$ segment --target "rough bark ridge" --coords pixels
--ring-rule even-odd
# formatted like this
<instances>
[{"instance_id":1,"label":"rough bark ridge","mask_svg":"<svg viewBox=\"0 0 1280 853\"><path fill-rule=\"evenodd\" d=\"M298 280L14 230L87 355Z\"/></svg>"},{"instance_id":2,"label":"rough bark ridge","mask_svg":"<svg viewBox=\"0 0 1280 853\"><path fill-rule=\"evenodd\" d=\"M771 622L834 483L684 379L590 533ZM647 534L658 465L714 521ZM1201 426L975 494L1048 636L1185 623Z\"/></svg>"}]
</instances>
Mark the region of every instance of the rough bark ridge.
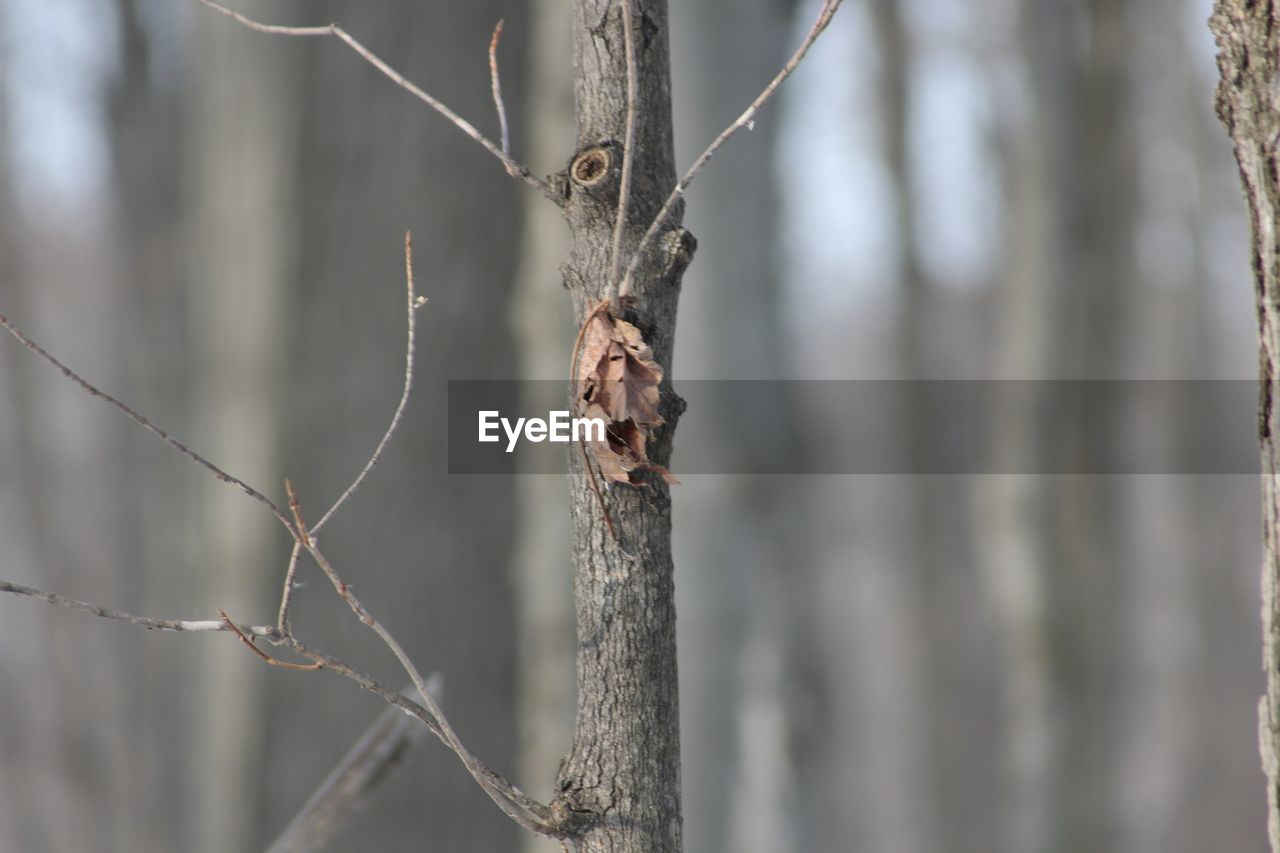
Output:
<instances>
[{"instance_id":1,"label":"rough bark ridge","mask_svg":"<svg viewBox=\"0 0 1280 853\"><path fill-rule=\"evenodd\" d=\"M675 853L681 849L678 713L669 491L659 478L649 476L646 487L614 486L596 497L581 455L574 450L571 466L578 693L574 743L558 774L554 811L578 851ZM563 273L578 323L610 292L610 248L619 192L627 109L627 82L623 20L617 0L578 0L574 7L574 85L579 147L562 181L573 242ZM638 84L631 200L623 240L623 258L628 258L676 180L671 128L668 22L665 0L633 0L632 8ZM629 298L621 305L621 316L638 327L669 376L679 282L691 248L676 211L639 266ZM650 459L663 466L669 460L672 432L682 404L664 383L661 412L666 422L649 444ZM602 512L602 502L613 521L617 537L611 533Z\"/></svg>"},{"instance_id":2,"label":"rough bark ridge","mask_svg":"<svg viewBox=\"0 0 1280 853\"><path fill-rule=\"evenodd\" d=\"M1277 223L1280 218L1280 9L1274 0L1218 0L1210 24L1219 48L1218 63L1221 78L1217 92L1217 111L1234 145L1252 225L1251 259L1255 278L1259 332L1260 362L1259 435L1261 443L1263 547L1262 582L1263 659L1267 685L1259 706L1260 751L1267 782L1268 830L1272 851L1280 851L1280 693L1280 615L1276 593L1280 584L1280 418L1275 405L1275 379L1280 373L1280 252L1277 243Z\"/></svg>"}]
</instances>

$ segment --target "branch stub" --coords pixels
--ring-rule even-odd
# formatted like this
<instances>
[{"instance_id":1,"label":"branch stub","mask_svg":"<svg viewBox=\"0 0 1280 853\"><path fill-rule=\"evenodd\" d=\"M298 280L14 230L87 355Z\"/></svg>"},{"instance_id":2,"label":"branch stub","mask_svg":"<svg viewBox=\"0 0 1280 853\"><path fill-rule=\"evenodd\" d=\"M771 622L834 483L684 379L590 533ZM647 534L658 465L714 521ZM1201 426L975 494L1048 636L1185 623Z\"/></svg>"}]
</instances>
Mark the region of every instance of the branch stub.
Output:
<instances>
[{"instance_id":1,"label":"branch stub","mask_svg":"<svg viewBox=\"0 0 1280 853\"><path fill-rule=\"evenodd\" d=\"M608 175L613 164L611 152L605 145L594 145L585 149L576 155L570 166L570 175L573 181L580 186L587 188L593 187L601 183Z\"/></svg>"}]
</instances>

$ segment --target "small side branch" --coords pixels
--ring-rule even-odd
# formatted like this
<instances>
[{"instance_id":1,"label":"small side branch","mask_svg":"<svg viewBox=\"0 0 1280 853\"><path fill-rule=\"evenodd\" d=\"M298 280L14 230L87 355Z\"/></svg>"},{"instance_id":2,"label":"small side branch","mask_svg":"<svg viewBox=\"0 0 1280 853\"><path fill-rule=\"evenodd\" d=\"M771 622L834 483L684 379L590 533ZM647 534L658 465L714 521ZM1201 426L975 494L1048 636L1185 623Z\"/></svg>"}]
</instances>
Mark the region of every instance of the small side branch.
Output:
<instances>
[{"instance_id":1,"label":"small side branch","mask_svg":"<svg viewBox=\"0 0 1280 853\"><path fill-rule=\"evenodd\" d=\"M0 593L8 593L32 598L54 606L126 623L142 629L182 632L232 631L245 637L255 636L275 640L280 636L276 628L272 626L234 626L223 620L174 620L141 616L6 581L0 579Z\"/></svg>"},{"instance_id":2,"label":"small side branch","mask_svg":"<svg viewBox=\"0 0 1280 853\"><path fill-rule=\"evenodd\" d=\"M526 167L509 156L505 151L445 104L410 81L335 23L322 26L299 27L275 25L262 23L210 0L196 0L201 4L228 17L257 32L290 37L335 37L344 43L362 58L389 79L448 120L468 136L481 145L502 163L507 173L540 191L543 195L558 205L564 202L548 182L536 176Z\"/></svg>"},{"instance_id":3,"label":"small side branch","mask_svg":"<svg viewBox=\"0 0 1280 853\"><path fill-rule=\"evenodd\" d=\"M779 87L797 68L817 39L826 28L844 0L825 0L815 22L797 50L779 72L740 116L720 133L694 162L669 195L639 242L631 258L619 289L620 294L628 293L644 252L654 239L674 207L698 173L725 142L743 128L752 126L756 113L773 95Z\"/></svg>"},{"instance_id":4,"label":"small side branch","mask_svg":"<svg viewBox=\"0 0 1280 853\"><path fill-rule=\"evenodd\" d=\"M492 95L500 125L500 137L501 149L503 153L509 155L509 129L505 106L502 95L497 56L497 50L504 23L500 18L493 31L488 52Z\"/></svg>"},{"instance_id":5,"label":"small side branch","mask_svg":"<svg viewBox=\"0 0 1280 853\"><path fill-rule=\"evenodd\" d=\"M612 238L612 247L609 282L617 287L617 296L619 301L629 295L629 278L619 284L618 279L622 261L622 242L627 218L635 153L634 148L637 104L638 98L638 71L635 50L635 39L632 0L619 0L619 10L623 20L627 94L624 147L619 189L619 197Z\"/></svg>"},{"instance_id":6,"label":"small side branch","mask_svg":"<svg viewBox=\"0 0 1280 853\"><path fill-rule=\"evenodd\" d=\"M320 669L322 664L314 661L310 664L303 664L286 661L273 657L257 647L249 636L237 626L223 610L219 609L218 614L229 630L233 632L244 645L267 664L281 668L287 669L308 671Z\"/></svg>"}]
</instances>

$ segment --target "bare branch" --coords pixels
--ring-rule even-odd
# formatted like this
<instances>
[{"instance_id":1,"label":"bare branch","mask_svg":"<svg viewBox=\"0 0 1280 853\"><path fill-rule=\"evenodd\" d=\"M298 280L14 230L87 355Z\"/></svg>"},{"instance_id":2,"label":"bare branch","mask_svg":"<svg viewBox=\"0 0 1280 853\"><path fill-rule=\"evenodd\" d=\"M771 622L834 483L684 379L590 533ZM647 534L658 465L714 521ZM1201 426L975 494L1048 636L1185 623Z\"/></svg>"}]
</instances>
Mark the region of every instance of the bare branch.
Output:
<instances>
[{"instance_id":1,"label":"bare branch","mask_svg":"<svg viewBox=\"0 0 1280 853\"><path fill-rule=\"evenodd\" d=\"M249 636L257 636L273 639L280 638L277 629L271 626L234 626L220 620L174 620L140 616L6 581L0 579L0 592L30 597L48 604L109 619L124 622L143 629L182 632L204 632L233 631Z\"/></svg>"},{"instance_id":2,"label":"bare branch","mask_svg":"<svg viewBox=\"0 0 1280 853\"><path fill-rule=\"evenodd\" d=\"M292 37L320 37L331 36L339 39L384 75L451 122L468 136L481 145L502 163L508 174L539 190L546 197L560 206L564 201L548 182L534 175L528 168L511 158L506 152L446 105L410 81L339 26L331 23L325 26L298 27L264 24L209 0L196 0L201 4L228 17L257 32Z\"/></svg>"},{"instance_id":3,"label":"bare branch","mask_svg":"<svg viewBox=\"0 0 1280 853\"><path fill-rule=\"evenodd\" d=\"M60 371L64 376L92 396L102 399L122 412L133 421L157 436L185 456L213 473L218 480L234 485L247 495L270 509L273 515L293 534L290 522L279 506L244 481L228 473L189 448L165 431L124 403L90 383L60 361L29 337L4 316L0 314L0 325L26 348Z\"/></svg>"},{"instance_id":4,"label":"bare branch","mask_svg":"<svg viewBox=\"0 0 1280 853\"><path fill-rule=\"evenodd\" d=\"M635 273L639 266L644 252L666 220L678 199L682 197L696 175L726 141L744 127L752 126L755 114L764 103L769 100L778 88L796 69L816 40L826 28L843 0L825 0L816 20L800 46L780 71L740 116L720 133L695 161L671 192L641 239L627 267L623 281L618 289L620 294L628 293Z\"/></svg>"},{"instance_id":5,"label":"bare branch","mask_svg":"<svg viewBox=\"0 0 1280 853\"><path fill-rule=\"evenodd\" d=\"M488 51L492 94L500 125L500 139L502 152L509 155L509 132L507 116L502 95L497 56L497 49L503 26L503 20L499 19L493 31Z\"/></svg>"},{"instance_id":6,"label":"bare branch","mask_svg":"<svg viewBox=\"0 0 1280 853\"><path fill-rule=\"evenodd\" d=\"M638 88L638 72L635 51L635 36L632 4L631 0L619 0L619 9L623 19L627 93L624 151L620 179L618 206L613 230L609 283L617 287L617 299L628 296L630 279L621 283L617 281L622 261L622 242L628 210L634 160L634 149Z\"/></svg>"}]
</instances>

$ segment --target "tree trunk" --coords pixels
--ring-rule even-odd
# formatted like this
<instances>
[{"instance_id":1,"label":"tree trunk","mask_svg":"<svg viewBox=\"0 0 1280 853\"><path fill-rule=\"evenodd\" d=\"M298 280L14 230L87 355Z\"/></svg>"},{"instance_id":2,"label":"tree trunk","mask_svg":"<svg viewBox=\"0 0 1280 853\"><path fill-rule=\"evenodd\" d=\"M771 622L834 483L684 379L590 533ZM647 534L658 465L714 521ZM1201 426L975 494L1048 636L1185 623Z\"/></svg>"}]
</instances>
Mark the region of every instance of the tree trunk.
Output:
<instances>
[{"instance_id":1,"label":"tree trunk","mask_svg":"<svg viewBox=\"0 0 1280 853\"><path fill-rule=\"evenodd\" d=\"M1210 24L1219 48L1218 63L1221 79L1217 92L1217 111L1234 145L1252 225L1251 261L1255 276L1260 354L1260 390L1258 423L1262 464L1263 549L1262 572L1263 658L1267 689L1259 704L1259 734L1262 763L1267 781L1268 831L1272 851L1280 851L1280 602L1277 591L1280 586L1280 459L1280 414L1274 400L1276 376L1280 374L1280 318L1275 307L1280 303L1280 255L1275 237L1280 223L1280 59L1280 6L1273 0L1218 0Z\"/></svg>"},{"instance_id":2,"label":"tree trunk","mask_svg":"<svg viewBox=\"0 0 1280 853\"><path fill-rule=\"evenodd\" d=\"M574 589L578 636L578 701L574 742L558 776L557 811L572 823L578 851L677 851L681 849L678 713L669 490L654 476L643 487L618 486L596 493L580 454L571 455L571 508L574 530ZM563 271L579 324L610 289L610 248L619 187L628 100L623 21L618 3L607 0L578 0L574 8L574 88L578 130L578 154L570 170L566 211L571 230L571 251ZM675 182L671 121L667 12L664 0L633 2L637 78L634 165L630 210L623 236L623 257L627 257ZM622 317L638 327L669 376L681 263L666 263L661 250L651 248L637 272L631 298L621 305ZM663 466L669 459L674 425L682 405L666 385L660 412L666 421L649 444L649 458ZM593 182L578 180L583 152L603 157L604 173ZM665 228L678 229L679 210ZM605 511L613 520L616 536L606 522Z\"/></svg>"}]
</instances>

